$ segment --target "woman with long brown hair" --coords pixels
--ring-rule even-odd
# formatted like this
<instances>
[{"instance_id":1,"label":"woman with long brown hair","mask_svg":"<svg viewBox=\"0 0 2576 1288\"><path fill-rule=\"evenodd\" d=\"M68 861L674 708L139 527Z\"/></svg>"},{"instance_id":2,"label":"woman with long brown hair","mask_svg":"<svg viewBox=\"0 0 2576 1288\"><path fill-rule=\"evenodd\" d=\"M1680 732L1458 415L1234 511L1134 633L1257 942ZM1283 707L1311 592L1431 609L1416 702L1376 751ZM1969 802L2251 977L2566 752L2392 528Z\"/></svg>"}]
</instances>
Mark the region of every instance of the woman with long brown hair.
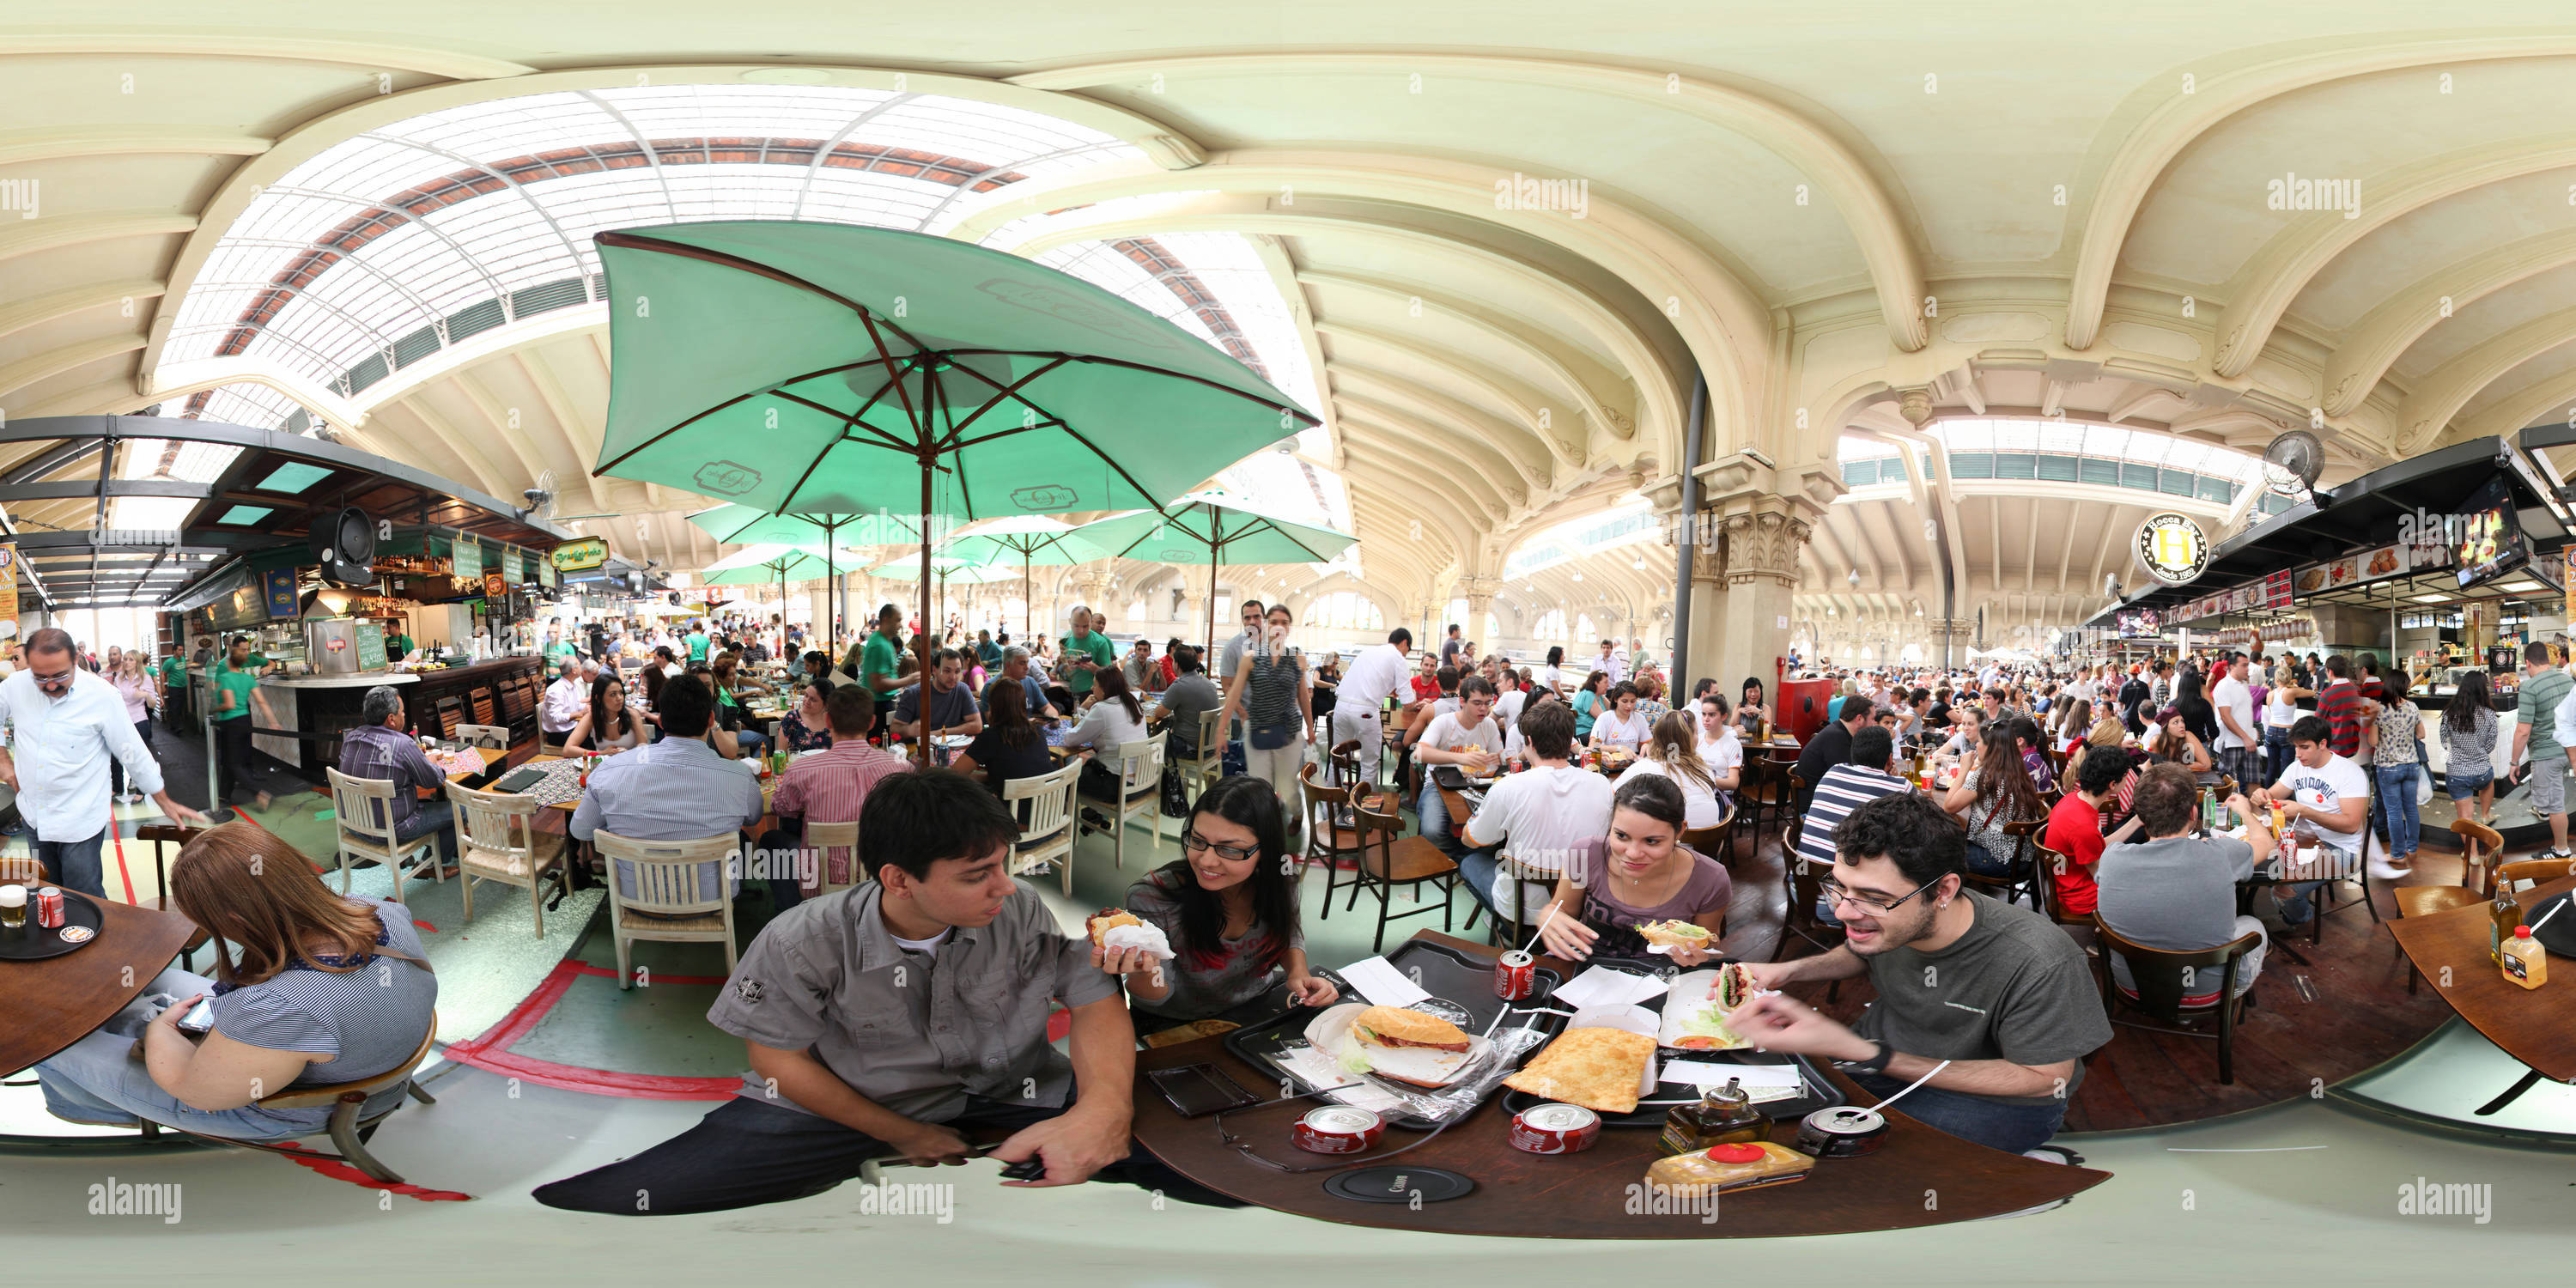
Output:
<instances>
[{"instance_id":1,"label":"woman with long brown hair","mask_svg":"<svg viewBox=\"0 0 2576 1288\"><path fill-rule=\"evenodd\" d=\"M2041 821L2048 816L2048 808L2030 776L2008 722L1997 721L1984 727L1977 767L1968 771L1941 804L1967 827L1969 844L1965 857L1966 869L1979 876L2010 876L2018 843L2003 829L2009 824Z\"/></svg>"},{"instance_id":2,"label":"woman with long brown hair","mask_svg":"<svg viewBox=\"0 0 2576 1288\"><path fill-rule=\"evenodd\" d=\"M1685 804L1685 829L1713 827L1722 819L1726 807L1720 797L1717 772L1701 757L1692 720L1676 711L1667 711L1654 724L1648 741L1639 747L1639 760L1622 773L1616 785L1622 786L1640 775L1661 775L1671 778L1681 790Z\"/></svg>"},{"instance_id":3,"label":"woman with long brown hair","mask_svg":"<svg viewBox=\"0 0 2576 1288\"><path fill-rule=\"evenodd\" d=\"M168 873L174 907L211 934L216 974L210 979L173 968L156 977L139 999L92 1033L36 1067L50 1113L73 1122L132 1127L140 1118L202 1135L248 1140L280 1140L322 1131L330 1109L262 1109L252 1102L288 1088L358 1081L405 1065L431 1033L438 990L406 908L392 901L336 895L323 884L303 855L255 823L232 822L194 836ZM199 1042L179 1026L200 1000L209 999L210 1025ZM362 1115L380 1112L405 1093L397 1086L362 1108Z\"/></svg>"}]
</instances>

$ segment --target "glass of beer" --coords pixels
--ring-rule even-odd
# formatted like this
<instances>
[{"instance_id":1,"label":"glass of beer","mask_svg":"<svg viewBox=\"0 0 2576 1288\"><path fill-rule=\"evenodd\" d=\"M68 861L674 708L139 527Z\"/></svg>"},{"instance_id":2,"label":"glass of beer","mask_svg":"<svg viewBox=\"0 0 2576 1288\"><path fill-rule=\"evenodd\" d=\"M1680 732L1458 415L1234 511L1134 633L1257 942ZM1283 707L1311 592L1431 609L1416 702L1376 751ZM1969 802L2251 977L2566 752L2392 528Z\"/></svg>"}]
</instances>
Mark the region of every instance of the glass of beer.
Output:
<instances>
[{"instance_id":1,"label":"glass of beer","mask_svg":"<svg viewBox=\"0 0 2576 1288\"><path fill-rule=\"evenodd\" d=\"M0 928L16 930L23 927L26 919L27 893L24 886L12 884L0 886Z\"/></svg>"}]
</instances>

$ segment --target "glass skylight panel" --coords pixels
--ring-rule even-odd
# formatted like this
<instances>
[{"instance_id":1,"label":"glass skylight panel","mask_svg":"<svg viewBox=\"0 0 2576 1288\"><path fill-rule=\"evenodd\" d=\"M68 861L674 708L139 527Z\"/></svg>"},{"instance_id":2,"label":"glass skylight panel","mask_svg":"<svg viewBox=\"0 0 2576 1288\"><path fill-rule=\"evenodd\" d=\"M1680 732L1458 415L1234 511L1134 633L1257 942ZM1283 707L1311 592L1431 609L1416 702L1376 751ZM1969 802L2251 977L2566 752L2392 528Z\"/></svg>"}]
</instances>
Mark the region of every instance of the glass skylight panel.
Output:
<instances>
[{"instance_id":1,"label":"glass skylight panel","mask_svg":"<svg viewBox=\"0 0 2576 1288\"><path fill-rule=\"evenodd\" d=\"M236 504L226 510L215 522L225 525L246 526L256 524L276 512L274 508Z\"/></svg>"},{"instance_id":2,"label":"glass skylight panel","mask_svg":"<svg viewBox=\"0 0 2576 1288\"><path fill-rule=\"evenodd\" d=\"M274 469L263 479L252 486L252 490L292 494L299 493L329 475L331 471L323 467L303 462L290 461Z\"/></svg>"},{"instance_id":3,"label":"glass skylight panel","mask_svg":"<svg viewBox=\"0 0 2576 1288\"><path fill-rule=\"evenodd\" d=\"M1838 460L1847 462L1897 457L1899 453L1895 446L1886 442L1847 433L1838 439Z\"/></svg>"},{"instance_id":4,"label":"glass skylight panel","mask_svg":"<svg viewBox=\"0 0 2576 1288\"><path fill-rule=\"evenodd\" d=\"M197 505L197 501L183 498L136 497L116 497L109 502L109 527L120 530L166 530L178 528Z\"/></svg>"}]
</instances>

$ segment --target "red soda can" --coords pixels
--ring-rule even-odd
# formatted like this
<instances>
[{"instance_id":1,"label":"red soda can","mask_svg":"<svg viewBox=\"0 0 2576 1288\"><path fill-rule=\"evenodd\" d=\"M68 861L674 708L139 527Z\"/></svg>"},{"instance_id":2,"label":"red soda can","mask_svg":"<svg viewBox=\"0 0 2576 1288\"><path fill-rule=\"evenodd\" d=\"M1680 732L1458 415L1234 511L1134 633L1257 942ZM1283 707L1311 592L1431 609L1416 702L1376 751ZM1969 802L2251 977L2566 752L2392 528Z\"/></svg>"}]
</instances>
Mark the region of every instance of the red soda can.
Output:
<instances>
[{"instance_id":1,"label":"red soda can","mask_svg":"<svg viewBox=\"0 0 2576 1288\"><path fill-rule=\"evenodd\" d=\"M1336 1105L1315 1109L1300 1119L1292 1128L1292 1142L1298 1149L1321 1154L1359 1153L1373 1147L1383 1134L1383 1120L1376 1112L1356 1107Z\"/></svg>"},{"instance_id":2,"label":"red soda can","mask_svg":"<svg viewBox=\"0 0 2576 1288\"><path fill-rule=\"evenodd\" d=\"M66 916L64 895L59 888L45 887L37 891L36 900L37 925L44 928L61 928L65 923Z\"/></svg>"},{"instance_id":3,"label":"red soda can","mask_svg":"<svg viewBox=\"0 0 2576 1288\"><path fill-rule=\"evenodd\" d=\"M1515 950L1503 953L1497 960L1495 968L1496 995L1502 999L1512 1001L1526 1000L1534 996L1536 987L1534 958L1528 952Z\"/></svg>"},{"instance_id":4,"label":"red soda can","mask_svg":"<svg viewBox=\"0 0 2576 1288\"><path fill-rule=\"evenodd\" d=\"M1569 1104L1549 1103L1536 1106L1515 1115L1510 1126L1508 1139L1513 1148L1533 1154L1572 1154L1588 1149L1597 1141L1601 1128L1599 1116L1593 1110Z\"/></svg>"}]
</instances>

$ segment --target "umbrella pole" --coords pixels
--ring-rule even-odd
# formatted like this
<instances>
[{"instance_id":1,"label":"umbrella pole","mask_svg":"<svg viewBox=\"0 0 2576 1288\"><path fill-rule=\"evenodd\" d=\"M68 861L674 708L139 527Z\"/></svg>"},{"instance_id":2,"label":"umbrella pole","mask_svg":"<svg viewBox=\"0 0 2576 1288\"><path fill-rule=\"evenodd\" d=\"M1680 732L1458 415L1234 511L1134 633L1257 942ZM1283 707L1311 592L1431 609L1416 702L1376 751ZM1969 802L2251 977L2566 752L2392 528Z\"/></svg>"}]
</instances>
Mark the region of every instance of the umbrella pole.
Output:
<instances>
[{"instance_id":1,"label":"umbrella pole","mask_svg":"<svg viewBox=\"0 0 2576 1288\"><path fill-rule=\"evenodd\" d=\"M1216 530L1212 526L1209 568L1209 583L1206 598L1206 657L1212 661L1215 657L1213 639L1214 623L1217 594L1218 543L1216 539ZM1212 523L1222 522L1215 517L1211 506Z\"/></svg>"},{"instance_id":2,"label":"umbrella pole","mask_svg":"<svg viewBox=\"0 0 2576 1288\"><path fill-rule=\"evenodd\" d=\"M1030 645L1030 633L1033 621L1033 577L1031 571L1031 551L1025 548L1022 550L1023 558L1024 623L1023 642L1024 647Z\"/></svg>"},{"instance_id":3,"label":"umbrella pole","mask_svg":"<svg viewBox=\"0 0 2576 1288\"><path fill-rule=\"evenodd\" d=\"M922 641L918 649L920 672L918 680L921 696L917 709L920 764L925 767L931 766L930 735L929 645L932 624L929 619L932 575L932 552L928 538L933 502L933 458L925 456L921 469L921 492L920 603L924 605Z\"/></svg>"}]
</instances>

